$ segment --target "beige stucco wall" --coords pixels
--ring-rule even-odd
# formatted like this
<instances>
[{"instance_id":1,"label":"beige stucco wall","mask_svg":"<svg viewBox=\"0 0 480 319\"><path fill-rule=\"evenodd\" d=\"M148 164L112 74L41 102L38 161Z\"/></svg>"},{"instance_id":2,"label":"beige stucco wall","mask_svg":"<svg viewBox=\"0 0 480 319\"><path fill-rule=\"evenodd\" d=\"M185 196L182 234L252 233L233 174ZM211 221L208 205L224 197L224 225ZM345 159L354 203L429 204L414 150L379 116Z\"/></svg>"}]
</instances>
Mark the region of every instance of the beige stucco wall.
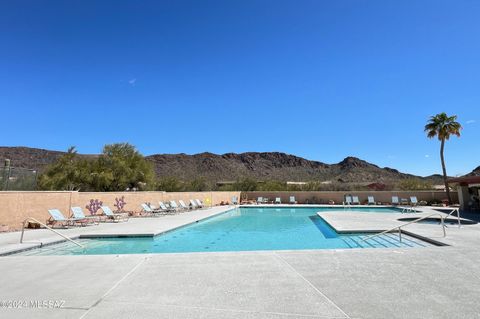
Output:
<instances>
[{"instance_id":1,"label":"beige stucco wall","mask_svg":"<svg viewBox=\"0 0 480 319\"><path fill-rule=\"evenodd\" d=\"M280 197L283 203L288 203L290 196L295 196L296 201L300 203L310 203L325 204L332 200L336 203L342 203L345 194L351 194L359 197L360 202L366 202L369 195L370 196L374 196L376 202L390 203L393 196L397 196L400 198L408 198L411 196L416 196L419 201L423 200L429 202L434 200L439 201L446 199L446 195L444 191L362 191L340 192L323 192L319 191L305 192L287 192L283 191L275 192L258 191L256 192L246 192L242 193L242 199L248 198L252 200L260 196L268 198L273 201L276 197ZM455 192L451 192L452 201L456 203L458 202L458 194Z\"/></svg>"},{"instance_id":2,"label":"beige stucco wall","mask_svg":"<svg viewBox=\"0 0 480 319\"><path fill-rule=\"evenodd\" d=\"M91 199L97 199L114 210L115 199L124 196L126 204L124 209L128 211L141 211L141 203L150 202L158 207L158 201L179 200L183 200L188 204L188 200L197 198L212 205L218 205L222 201L230 203L233 195L240 199L240 192L181 192L177 193L155 192L45 192L0 192L0 225L8 225L10 229L19 229L23 221L28 217L32 217L44 222L49 218L48 209L56 208L60 210L66 217L70 216L70 207L75 206L81 206L87 214L85 207Z\"/></svg>"},{"instance_id":3,"label":"beige stucco wall","mask_svg":"<svg viewBox=\"0 0 480 319\"><path fill-rule=\"evenodd\" d=\"M115 198L125 197L126 205L124 209L128 211L140 211L142 203L148 202L158 205L158 201L178 200L183 199L187 204L190 199L197 198L217 206L221 201L231 202L232 197L255 199L259 196L267 197L273 200L277 197L281 197L282 202L288 203L289 196L293 195L299 203L328 203L329 200L333 200L337 203L342 203L345 192L244 192L240 196L240 192L175 192L171 193L161 192L55 192L15 192L0 192L0 225L7 225L12 229L19 229L26 217L33 217L43 222L49 218L47 210L53 208L59 208L67 218L70 214L70 207L75 206L85 207L91 199L97 199L114 209ZM417 196L418 200L430 201L435 200L440 201L446 198L445 193L440 191L403 191L389 192L351 192L351 194L359 196L360 201L366 201L368 195L373 195L376 201L390 202L393 195L405 198L412 196ZM451 192L453 201L458 202L458 193Z\"/></svg>"}]
</instances>

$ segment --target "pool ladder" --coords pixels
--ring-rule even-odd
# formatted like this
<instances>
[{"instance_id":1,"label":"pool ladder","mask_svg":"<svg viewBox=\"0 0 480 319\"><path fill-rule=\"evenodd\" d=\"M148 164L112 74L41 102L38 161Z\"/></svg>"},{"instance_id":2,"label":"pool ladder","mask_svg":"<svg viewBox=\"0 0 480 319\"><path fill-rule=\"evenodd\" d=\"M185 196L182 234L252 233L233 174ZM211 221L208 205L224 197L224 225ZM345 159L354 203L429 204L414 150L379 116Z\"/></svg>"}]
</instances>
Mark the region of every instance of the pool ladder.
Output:
<instances>
[{"instance_id":1,"label":"pool ladder","mask_svg":"<svg viewBox=\"0 0 480 319\"><path fill-rule=\"evenodd\" d=\"M56 234L69 241L85 250L87 248L81 244L75 241L69 237L65 235L64 235L50 227L43 223L32 217L27 217L29 218L25 219L22 225L22 230L20 239L20 243L23 243L24 232L27 221L33 221L37 223Z\"/></svg>"}]
</instances>

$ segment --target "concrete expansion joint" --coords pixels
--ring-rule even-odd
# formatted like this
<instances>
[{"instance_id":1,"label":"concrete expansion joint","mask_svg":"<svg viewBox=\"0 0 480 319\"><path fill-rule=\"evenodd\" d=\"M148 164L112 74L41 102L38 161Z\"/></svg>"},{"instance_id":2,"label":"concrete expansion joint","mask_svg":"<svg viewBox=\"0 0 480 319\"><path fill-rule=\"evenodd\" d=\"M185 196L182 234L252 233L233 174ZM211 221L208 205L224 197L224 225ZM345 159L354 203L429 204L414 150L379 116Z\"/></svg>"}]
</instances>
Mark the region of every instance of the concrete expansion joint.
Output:
<instances>
[{"instance_id":1,"label":"concrete expansion joint","mask_svg":"<svg viewBox=\"0 0 480 319\"><path fill-rule=\"evenodd\" d=\"M336 304L327 296L322 292L306 278L301 274L290 264L283 258L277 253L274 253L275 257L279 260L289 269L303 280L313 289L326 300L340 312L344 317L344 318L353 319L347 314Z\"/></svg>"},{"instance_id":2,"label":"concrete expansion joint","mask_svg":"<svg viewBox=\"0 0 480 319\"><path fill-rule=\"evenodd\" d=\"M93 309L102 301L115 289L125 280L139 268L148 258L149 257L145 257L140 260L132 269L119 280L102 296L91 306L88 309L80 318L81 319L85 318L86 315Z\"/></svg>"}]
</instances>

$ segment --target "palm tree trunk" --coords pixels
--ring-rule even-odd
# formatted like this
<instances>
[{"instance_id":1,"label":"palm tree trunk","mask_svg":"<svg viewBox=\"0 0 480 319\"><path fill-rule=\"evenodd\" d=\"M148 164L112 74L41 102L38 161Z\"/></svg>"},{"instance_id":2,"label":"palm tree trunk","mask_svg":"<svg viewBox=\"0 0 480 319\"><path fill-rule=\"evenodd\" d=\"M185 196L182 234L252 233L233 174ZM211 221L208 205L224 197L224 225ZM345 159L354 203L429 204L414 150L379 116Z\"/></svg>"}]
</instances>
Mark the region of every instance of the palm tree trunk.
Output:
<instances>
[{"instance_id":1,"label":"palm tree trunk","mask_svg":"<svg viewBox=\"0 0 480 319\"><path fill-rule=\"evenodd\" d=\"M440 154L442 167L444 183L447 197L449 203L447 204L451 205L452 204L449 187L448 185L446 168L444 156L444 153L445 139L442 139L441 142Z\"/></svg>"}]
</instances>

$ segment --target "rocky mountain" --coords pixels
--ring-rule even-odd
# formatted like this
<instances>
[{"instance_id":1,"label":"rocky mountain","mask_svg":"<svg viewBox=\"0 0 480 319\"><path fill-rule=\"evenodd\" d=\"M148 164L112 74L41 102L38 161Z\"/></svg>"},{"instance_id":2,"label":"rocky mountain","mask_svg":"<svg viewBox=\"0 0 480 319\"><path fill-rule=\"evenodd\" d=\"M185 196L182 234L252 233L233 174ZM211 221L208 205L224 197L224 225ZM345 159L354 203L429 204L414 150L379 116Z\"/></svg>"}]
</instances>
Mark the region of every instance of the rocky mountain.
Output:
<instances>
[{"instance_id":1,"label":"rocky mountain","mask_svg":"<svg viewBox=\"0 0 480 319\"><path fill-rule=\"evenodd\" d=\"M329 181L334 182L357 183L377 182L382 183L394 182L402 179L415 177L428 180L434 183L441 182L441 177L437 175L423 177L402 173L395 169L387 167L383 168L354 157L348 157L336 164L328 164L278 152L249 152L240 154L230 153L220 155L209 153L202 153L193 155L181 154L158 154L145 157L153 163L158 177L176 177L181 180L189 181L201 177L210 182L233 181L240 179L249 178L261 180L296 181ZM11 160L11 166L35 169L41 171L49 164L53 162L64 153L63 152L24 147L0 147L0 160L2 161L7 158ZM79 155L83 157L93 157L97 155Z\"/></svg>"},{"instance_id":2,"label":"rocky mountain","mask_svg":"<svg viewBox=\"0 0 480 319\"><path fill-rule=\"evenodd\" d=\"M473 170L473 171L466 175L464 176L480 176L480 166L478 166L478 167Z\"/></svg>"}]
</instances>

